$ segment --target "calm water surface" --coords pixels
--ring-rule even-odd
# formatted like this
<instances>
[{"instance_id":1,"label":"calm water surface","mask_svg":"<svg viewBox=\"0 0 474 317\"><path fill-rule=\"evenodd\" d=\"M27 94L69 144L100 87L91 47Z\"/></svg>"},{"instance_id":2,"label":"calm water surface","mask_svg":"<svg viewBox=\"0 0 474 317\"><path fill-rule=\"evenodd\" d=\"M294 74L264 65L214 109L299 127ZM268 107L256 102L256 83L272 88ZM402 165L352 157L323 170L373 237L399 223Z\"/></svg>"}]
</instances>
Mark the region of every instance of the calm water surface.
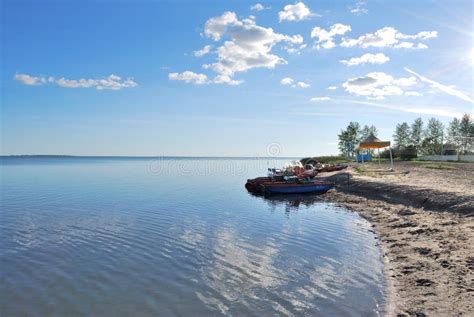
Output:
<instances>
[{"instance_id":1,"label":"calm water surface","mask_svg":"<svg viewBox=\"0 0 474 317\"><path fill-rule=\"evenodd\" d=\"M246 315L369 316L378 314L383 305L383 280L381 256L369 224L355 214L311 196L266 199L249 195L244 188L245 179L266 173L267 160L235 159L174 159L52 158L2 158L1 163L0 262L0 316L35 315L75 315L118 316L130 315L191 316ZM272 160L271 165L281 166L283 161Z\"/></svg>"}]
</instances>

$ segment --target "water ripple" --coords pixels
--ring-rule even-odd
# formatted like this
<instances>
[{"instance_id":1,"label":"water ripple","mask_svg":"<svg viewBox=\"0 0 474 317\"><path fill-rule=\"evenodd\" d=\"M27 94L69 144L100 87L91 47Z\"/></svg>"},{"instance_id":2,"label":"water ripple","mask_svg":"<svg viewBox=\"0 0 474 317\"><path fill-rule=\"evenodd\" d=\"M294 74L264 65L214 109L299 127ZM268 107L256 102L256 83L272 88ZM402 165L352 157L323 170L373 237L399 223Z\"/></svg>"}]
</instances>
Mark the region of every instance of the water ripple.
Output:
<instances>
[{"instance_id":1,"label":"water ripple","mask_svg":"<svg viewBox=\"0 0 474 317\"><path fill-rule=\"evenodd\" d=\"M0 315L158 315L175 316L242 315L251 316L274 315L294 316L305 315L348 315L359 316L376 315L383 303L383 279L380 252L367 222L356 215L336 206L321 202L318 198L268 199L250 196L242 189L242 182L250 175L208 176L189 174L185 180L172 174L153 175L146 172L146 160L123 161L107 163L38 164L2 166L2 194L0 214ZM202 161L185 164L216 164L219 171L231 165L250 164L249 161ZM237 169L255 174L251 167Z\"/></svg>"}]
</instances>

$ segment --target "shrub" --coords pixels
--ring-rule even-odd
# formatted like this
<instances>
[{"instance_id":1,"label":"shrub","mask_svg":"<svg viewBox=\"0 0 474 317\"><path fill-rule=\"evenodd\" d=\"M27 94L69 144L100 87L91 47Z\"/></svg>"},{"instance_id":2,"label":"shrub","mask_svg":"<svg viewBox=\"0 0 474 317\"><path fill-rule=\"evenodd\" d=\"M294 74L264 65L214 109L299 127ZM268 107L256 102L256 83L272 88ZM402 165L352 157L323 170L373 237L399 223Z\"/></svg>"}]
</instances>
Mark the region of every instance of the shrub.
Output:
<instances>
[{"instance_id":1,"label":"shrub","mask_svg":"<svg viewBox=\"0 0 474 317\"><path fill-rule=\"evenodd\" d=\"M387 149L380 153L380 158L386 159L390 159L390 151ZM400 157L400 151L398 150L392 149L392 158L396 158Z\"/></svg>"},{"instance_id":2,"label":"shrub","mask_svg":"<svg viewBox=\"0 0 474 317\"><path fill-rule=\"evenodd\" d=\"M415 147L413 146L409 146L400 151L400 158L403 160L407 160L416 159L417 157L417 151Z\"/></svg>"}]
</instances>

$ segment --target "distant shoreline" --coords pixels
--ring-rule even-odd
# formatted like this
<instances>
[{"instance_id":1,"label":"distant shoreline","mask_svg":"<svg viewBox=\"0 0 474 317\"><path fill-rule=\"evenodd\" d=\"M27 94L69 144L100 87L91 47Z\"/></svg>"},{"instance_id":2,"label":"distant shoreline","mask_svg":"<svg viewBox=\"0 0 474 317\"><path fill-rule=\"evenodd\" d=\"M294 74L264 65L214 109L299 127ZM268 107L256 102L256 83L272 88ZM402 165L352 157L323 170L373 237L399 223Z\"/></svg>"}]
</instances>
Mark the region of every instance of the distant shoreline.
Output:
<instances>
[{"instance_id":1,"label":"distant shoreline","mask_svg":"<svg viewBox=\"0 0 474 317\"><path fill-rule=\"evenodd\" d=\"M0 159L5 158L106 158L139 159L154 159L158 158L171 159L275 159L282 160L286 159L291 160L298 160L302 157L290 157L268 156L174 156L170 155L156 156L135 156L95 155L38 155L0 155Z\"/></svg>"}]
</instances>

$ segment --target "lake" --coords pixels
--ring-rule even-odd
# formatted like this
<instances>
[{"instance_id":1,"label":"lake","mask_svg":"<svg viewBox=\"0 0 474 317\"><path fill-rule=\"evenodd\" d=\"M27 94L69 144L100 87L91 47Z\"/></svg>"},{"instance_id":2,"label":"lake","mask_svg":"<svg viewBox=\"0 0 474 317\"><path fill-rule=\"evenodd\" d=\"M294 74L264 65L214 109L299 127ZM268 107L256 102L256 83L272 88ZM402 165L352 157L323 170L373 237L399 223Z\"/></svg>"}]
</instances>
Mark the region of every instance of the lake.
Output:
<instances>
[{"instance_id":1,"label":"lake","mask_svg":"<svg viewBox=\"0 0 474 317\"><path fill-rule=\"evenodd\" d=\"M264 316L277 315L300 316L377 316L384 308L384 280L381 253L370 224L356 214L311 195L267 198L252 196L244 189L245 179L265 175L267 166L281 166L288 160L266 159L180 158L143 158L3 157L1 161L0 256L0 316L33 315L158 316Z\"/></svg>"}]
</instances>

